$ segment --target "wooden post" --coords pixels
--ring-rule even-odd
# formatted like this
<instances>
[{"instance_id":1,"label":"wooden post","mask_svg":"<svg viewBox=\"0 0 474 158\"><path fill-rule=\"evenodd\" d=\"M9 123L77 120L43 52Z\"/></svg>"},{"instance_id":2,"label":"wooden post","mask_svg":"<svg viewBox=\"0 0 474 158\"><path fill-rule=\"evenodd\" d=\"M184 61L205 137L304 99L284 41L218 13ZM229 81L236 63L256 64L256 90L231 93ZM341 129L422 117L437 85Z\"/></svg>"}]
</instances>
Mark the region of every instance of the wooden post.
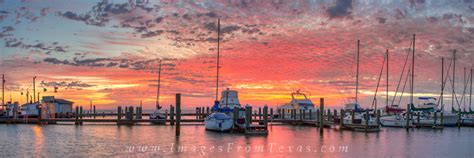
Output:
<instances>
[{"instance_id":1,"label":"wooden post","mask_svg":"<svg viewBox=\"0 0 474 158\"><path fill-rule=\"evenodd\" d=\"M82 122L83 116L83 108L84 107L80 106L80 120L79 124L81 125L84 123Z\"/></svg>"},{"instance_id":2,"label":"wooden post","mask_svg":"<svg viewBox=\"0 0 474 158\"><path fill-rule=\"evenodd\" d=\"M273 111L273 108L270 108L270 116L272 122L274 117Z\"/></svg>"},{"instance_id":3,"label":"wooden post","mask_svg":"<svg viewBox=\"0 0 474 158\"><path fill-rule=\"evenodd\" d=\"M377 120L377 125L380 126L380 116L381 114L380 110L377 110L377 116L376 114Z\"/></svg>"},{"instance_id":4,"label":"wooden post","mask_svg":"<svg viewBox=\"0 0 474 158\"><path fill-rule=\"evenodd\" d=\"M251 123L252 118L251 113L252 115L252 110L250 106L246 106L245 109L245 127L249 127Z\"/></svg>"},{"instance_id":5,"label":"wooden post","mask_svg":"<svg viewBox=\"0 0 474 158\"><path fill-rule=\"evenodd\" d=\"M322 113L319 118L319 129L320 133L323 133L324 121ZM320 111L323 112L324 110L324 98L320 98Z\"/></svg>"},{"instance_id":6,"label":"wooden post","mask_svg":"<svg viewBox=\"0 0 474 158\"><path fill-rule=\"evenodd\" d=\"M210 113L210 108L208 107L206 107L206 115L207 117Z\"/></svg>"},{"instance_id":7,"label":"wooden post","mask_svg":"<svg viewBox=\"0 0 474 158\"><path fill-rule=\"evenodd\" d=\"M118 108L117 113L117 124L120 125L120 121L122 116L121 117L122 112L122 108L123 107L119 106L118 106L117 110Z\"/></svg>"},{"instance_id":8,"label":"wooden post","mask_svg":"<svg viewBox=\"0 0 474 158\"><path fill-rule=\"evenodd\" d=\"M304 110L300 109L299 110L299 120L303 120L302 115L303 117L302 113L304 113L302 111Z\"/></svg>"},{"instance_id":9,"label":"wooden post","mask_svg":"<svg viewBox=\"0 0 474 158\"><path fill-rule=\"evenodd\" d=\"M420 120L420 112L417 112L417 125L419 128Z\"/></svg>"},{"instance_id":10,"label":"wooden post","mask_svg":"<svg viewBox=\"0 0 474 158\"><path fill-rule=\"evenodd\" d=\"M258 112L258 116L259 120L262 120L262 109L263 108L259 107Z\"/></svg>"},{"instance_id":11,"label":"wooden post","mask_svg":"<svg viewBox=\"0 0 474 158\"><path fill-rule=\"evenodd\" d=\"M75 115L75 125L79 125L79 119L78 121L79 117L79 108L80 107L76 106Z\"/></svg>"},{"instance_id":12,"label":"wooden post","mask_svg":"<svg viewBox=\"0 0 474 158\"><path fill-rule=\"evenodd\" d=\"M176 132L176 136L179 137L180 135L180 131L181 115L181 95L182 94L178 93L176 95L176 118L177 116L176 121L177 121L176 124L176 128L175 126Z\"/></svg>"},{"instance_id":13,"label":"wooden post","mask_svg":"<svg viewBox=\"0 0 474 158\"><path fill-rule=\"evenodd\" d=\"M93 108L93 112L94 114L93 115L95 116L93 116L95 120L97 114L96 111L96 106L94 104Z\"/></svg>"},{"instance_id":14,"label":"wooden post","mask_svg":"<svg viewBox=\"0 0 474 158\"><path fill-rule=\"evenodd\" d=\"M408 132L409 127L410 117L411 110L410 112L410 104L407 104L407 108L406 112L407 110L406 117L406 129Z\"/></svg>"},{"instance_id":15,"label":"wooden post","mask_svg":"<svg viewBox=\"0 0 474 158\"><path fill-rule=\"evenodd\" d=\"M329 108L327 111L327 116L329 122L332 118L331 112Z\"/></svg>"},{"instance_id":16,"label":"wooden post","mask_svg":"<svg viewBox=\"0 0 474 158\"><path fill-rule=\"evenodd\" d=\"M437 125L437 118L438 120L437 116L438 118L437 113L435 110L434 114L434 118L433 127L434 129Z\"/></svg>"},{"instance_id":17,"label":"wooden post","mask_svg":"<svg viewBox=\"0 0 474 158\"><path fill-rule=\"evenodd\" d=\"M351 124L354 124L355 116L355 111L352 110L351 113Z\"/></svg>"},{"instance_id":18,"label":"wooden post","mask_svg":"<svg viewBox=\"0 0 474 158\"><path fill-rule=\"evenodd\" d=\"M461 126L461 121L462 123L461 116L461 109L459 109L458 114L458 119L457 124L459 129Z\"/></svg>"},{"instance_id":19,"label":"wooden post","mask_svg":"<svg viewBox=\"0 0 474 158\"><path fill-rule=\"evenodd\" d=\"M302 117L304 121L306 118L306 109L303 109Z\"/></svg>"},{"instance_id":20,"label":"wooden post","mask_svg":"<svg viewBox=\"0 0 474 158\"><path fill-rule=\"evenodd\" d=\"M334 117L337 117L338 115L338 114L336 109L332 110L334 111Z\"/></svg>"},{"instance_id":21,"label":"wooden post","mask_svg":"<svg viewBox=\"0 0 474 158\"><path fill-rule=\"evenodd\" d=\"M170 125L175 125L174 118L174 110L175 110L173 106L174 105L170 105Z\"/></svg>"},{"instance_id":22,"label":"wooden post","mask_svg":"<svg viewBox=\"0 0 474 158\"><path fill-rule=\"evenodd\" d=\"M344 123L343 120L344 122L345 113L346 112L342 109L341 108L340 122L340 126L343 127Z\"/></svg>"},{"instance_id":23,"label":"wooden post","mask_svg":"<svg viewBox=\"0 0 474 158\"><path fill-rule=\"evenodd\" d=\"M199 107L196 107L195 114L196 112L196 120L200 119L200 112Z\"/></svg>"},{"instance_id":24,"label":"wooden post","mask_svg":"<svg viewBox=\"0 0 474 158\"><path fill-rule=\"evenodd\" d=\"M313 119L312 118L312 109L309 109L309 120Z\"/></svg>"},{"instance_id":25,"label":"wooden post","mask_svg":"<svg viewBox=\"0 0 474 158\"><path fill-rule=\"evenodd\" d=\"M320 119L320 110L318 108L316 111L316 118L318 122Z\"/></svg>"},{"instance_id":26,"label":"wooden post","mask_svg":"<svg viewBox=\"0 0 474 158\"><path fill-rule=\"evenodd\" d=\"M280 109L280 110L282 114L280 116L281 119L285 119L285 109Z\"/></svg>"},{"instance_id":27,"label":"wooden post","mask_svg":"<svg viewBox=\"0 0 474 158\"><path fill-rule=\"evenodd\" d=\"M264 124L266 131L268 128L267 129L268 125L268 106L264 106L263 113L263 115L264 119L263 117L264 123Z\"/></svg>"},{"instance_id":28,"label":"wooden post","mask_svg":"<svg viewBox=\"0 0 474 158\"><path fill-rule=\"evenodd\" d=\"M367 132L369 127L369 117L370 119L369 114L369 110L366 110L366 113L364 119L365 117L365 132Z\"/></svg>"},{"instance_id":29,"label":"wooden post","mask_svg":"<svg viewBox=\"0 0 474 158\"><path fill-rule=\"evenodd\" d=\"M238 108L234 108L233 111L233 119L232 117L233 121L233 129L235 129L235 125L238 117L239 115L239 109Z\"/></svg>"},{"instance_id":30,"label":"wooden post","mask_svg":"<svg viewBox=\"0 0 474 158\"><path fill-rule=\"evenodd\" d=\"M440 114L440 123L442 127L444 124L444 113L443 110Z\"/></svg>"}]
</instances>

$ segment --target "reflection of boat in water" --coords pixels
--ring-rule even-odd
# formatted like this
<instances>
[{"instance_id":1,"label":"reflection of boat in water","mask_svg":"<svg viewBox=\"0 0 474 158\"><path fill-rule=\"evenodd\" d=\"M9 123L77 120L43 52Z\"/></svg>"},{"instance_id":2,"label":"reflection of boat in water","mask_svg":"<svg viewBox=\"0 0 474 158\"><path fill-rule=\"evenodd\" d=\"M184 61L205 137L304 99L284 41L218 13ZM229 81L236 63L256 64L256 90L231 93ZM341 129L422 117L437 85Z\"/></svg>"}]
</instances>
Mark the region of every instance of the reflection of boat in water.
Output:
<instances>
[{"instance_id":1,"label":"reflection of boat in water","mask_svg":"<svg viewBox=\"0 0 474 158\"><path fill-rule=\"evenodd\" d=\"M158 79L157 90L156 105L156 109L152 114L151 113L149 118L151 121L151 123L155 124L159 124L163 125L167 123L166 122L167 114L162 112L161 109L162 108L159 103L160 91L161 73L161 60L159 60Z\"/></svg>"},{"instance_id":2,"label":"reflection of boat in water","mask_svg":"<svg viewBox=\"0 0 474 158\"><path fill-rule=\"evenodd\" d=\"M234 109L238 109L238 114L236 120L236 124L239 124L243 126L245 122L244 117L245 114L242 108L238 98L238 91L228 89L224 91L223 90L220 101L216 101L212 109L213 112L208 116L204 119L206 130L221 131L229 131L234 126L233 119L233 113Z\"/></svg>"},{"instance_id":3,"label":"reflection of boat in water","mask_svg":"<svg viewBox=\"0 0 474 158\"><path fill-rule=\"evenodd\" d=\"M316 112L316 108L312 101L307 96L307 95L303 93L298 90L298 91L295 92L291 94L291 101L288 103L278 107L277 109L280 110L285 110L285 113L290 113L291 110L296 109L296 112L299 113L299 110L307 110L305 111L311 110L312 112Z\"/></svg>"}]
</instances>

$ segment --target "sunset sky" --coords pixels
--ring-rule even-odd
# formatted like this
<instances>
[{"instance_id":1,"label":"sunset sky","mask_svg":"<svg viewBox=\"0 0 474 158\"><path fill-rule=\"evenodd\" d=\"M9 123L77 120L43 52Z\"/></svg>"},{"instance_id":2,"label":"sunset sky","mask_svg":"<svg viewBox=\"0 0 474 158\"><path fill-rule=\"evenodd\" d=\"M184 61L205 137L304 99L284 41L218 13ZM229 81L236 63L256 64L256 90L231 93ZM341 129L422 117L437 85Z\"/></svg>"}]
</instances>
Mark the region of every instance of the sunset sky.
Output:
<instances>
[{"instance_id":1,"label":"sunset sky","mask_svg":"<svg viewBox=\"0 0 474 158\"><path fill-rule=\"evenodd\" d=\"M26 97L20 93L32 92L32 78L37 75L37 86L42 95L51 95L73 101L77 105L88 105L90 100L101 109L112 109L119 105L138 105L141 99L146 109L154 107L156 94L158 59L163 60L161 105L174 104L174 93L182 93L185 107L210 106L214 101L217 45L217 18L221 19L221 90L228 88L238 90L241 103L259 106L266 104L273 106L284 104L290 100L290 93L299 89L309 94L315 103L323 96L329 106L341 106L355 95L355 83L357 39L361 40L360 73L360 99L363 107L370 107L386 49L390 52L389 94L393 97L413 35L416 34L415 96L440 96L441 58L445 56L447 64L451 61L453 49L457 50L456 76L457 92L463 93L463 67L472 68L474 59L474 1L468 0L298 0L291 1L279 0L196 0L192 1L164 0L160 1L108 0L101 1L83 0L0 0L0 73L5 74L6 83L5 98L25 102ZM385 73L379 90L378 105L385 105ZM449 84L445 93L450 96L451 88ZM447 106L451 106L450 97L446 97ZM54 94L54 86L60 87ZM401 105L407 105L406 98Z\"/></svg>"}]
</instances>

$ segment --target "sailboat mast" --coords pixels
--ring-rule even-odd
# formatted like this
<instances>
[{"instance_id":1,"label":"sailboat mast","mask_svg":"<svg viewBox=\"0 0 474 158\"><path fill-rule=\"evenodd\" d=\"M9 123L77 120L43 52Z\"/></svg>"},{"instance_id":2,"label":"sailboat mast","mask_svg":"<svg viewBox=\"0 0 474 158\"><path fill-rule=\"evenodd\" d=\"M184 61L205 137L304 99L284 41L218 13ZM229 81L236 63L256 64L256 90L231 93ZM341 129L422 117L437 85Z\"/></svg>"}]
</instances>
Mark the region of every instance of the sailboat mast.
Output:
<instances>
[{"instance_id":1,"label":"sailboat mast","mask_svg":"<svg viewBox=\"0 0 474 158\"><path fill-rule=\"evenodd\" d=\"M453 69L452 76L453 74L452 87L452 107L456 106L455 105L454 103L455 95L455 73L456 57L456 50L454 50L453 55Z\"/></svg>"},{"instance_id":2,"label":"sailboat mast","mask_svg":"<svg viewBox=\"0 0 474 158\"><path fill-rule=\"evenodd\" d=\"M5 79L4 74L2 74L2 109L5 108L3 106L5 105L4 102L5 98L4 100L4 96L5 82L6 82Z\"/></svg>"},{"instance_id":3,"label":"sailboat mast","mask_svg":"<svg viewBox=\"0 0 474 158\"><path fill-rule=\"evenodd\" d=\"M355 101L357 105L358 103L358 91L359 75L359 52L360 40L358 40L357 43L357 63L356 78L356 99Z\"/></svg>"},{"instance_id":4,"label":"sailboat mast","mask_svg":"<svg viewBox=\"0 0 474 158\"><path fill-rule=\"evenodd\" d=\"M386 50L387 62L386 77L386 106L389 107L389 93L388 95L389 91L389 53L388 49Z\"/></svg>"},{"instance_id":5,"label":"sailboat mast","mask_svg":"<svg viewBox=\"0 0 474 158\"><path fill-rule=\"evenodd\" d=\"M440 102L443 112L444 110L444 103L443 105L444 97L444 56L442 59L441 71L442 69L441 73L442 71L441 76L441 91Z\"/></svg>"},{"instance_id":6,"label":"sailboat mast","mask_svg":"<svg viewBox=\"0 0 474 158\"><path fill-rule=\"evenodd\" d=\"M159 103L160 95L160 89L161 83L160 85L161 79L161 71L162 61L160 58L159 62L158 73L158 78L157 83L158 81L157 88L156 104L156 109L161 109L161 107Z\"/></svg>"},{"instance_id":7,"label":"sailboat mast","mask_svg":"<svg viewBox=\"0 0 474 158\"><path fill-rule=\"evenodd\" d=\"M471 111L472 97L472 68L471 71L471 82L470 87L471 87L469 91L469 113Z\"/></svg>"},{"instance_id":8,"label":"sailboat mast","mask_svg":"<svg viewBox=\"0 0 474 158\"><path fill-rule=\"evenodd\" d=\"M413 41L412 56L412 69L411 73L412 71L411 82L411 104L414 105L414 80L415 70L414 72L415 64L415 38L416 34L413 34Z\"/></svg>"},{"instance_id":9,"label":"sailboat mast","mask_svg":"<svg viewBox=\"0 0 474 158\"><path fill-rule=\"evenodd\" d=\"M214 100L218 101L219 87L219 77L220 61L220 19L218 19L218 28L217 33L218 31L217 40L217 66L216 70L217 68L216 83L216 99Z\"/></svg>"}]
</instances>

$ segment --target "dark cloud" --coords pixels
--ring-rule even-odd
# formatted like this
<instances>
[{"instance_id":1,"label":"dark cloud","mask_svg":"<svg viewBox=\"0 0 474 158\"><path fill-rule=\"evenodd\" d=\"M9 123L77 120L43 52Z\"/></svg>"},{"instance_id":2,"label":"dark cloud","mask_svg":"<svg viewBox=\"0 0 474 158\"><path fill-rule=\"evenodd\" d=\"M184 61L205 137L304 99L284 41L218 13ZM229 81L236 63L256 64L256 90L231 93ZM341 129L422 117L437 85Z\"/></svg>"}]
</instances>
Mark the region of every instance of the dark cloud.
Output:
<instances>
[{"instance_id":1,"label":"dark cloud","mask_svg":"<svg viewBox=\"0 0 474 158\"><path fill-rule=\"evenodd\" d=\"M68 46L64 46L58 45L58 42L54 42L49 44L43 43L29 44L22 42L22 41L15 38L8 38L10 39L5 39L5 47L15 48L32 49L40 50L45 51L46 54L50 54L52 52L61 52L63 53L69 51L66 49L70 48Z\"/></svg>"},{"instance_id":2,"label":"dark cloud","mask_svg":"<svg viewBox=\"0 0 474 158\"><path fill-rule=\"evenodd\" d=\"M125 68L135 70L150 70L154 71L157 67L158 59L142 60L119 59L111 58L102 58L86 59L82 59L74 58L71 60L64 59L64 60L59 59L55 58L45 58L42 62L58 65L82 66L93 67L112 67ZM172 60L173 59L163 59L163 61L167 61L162 64L164 70L165 69L171 69L177 65L168 62Z\"/></svg>"},{"instance_id":3,"label":"dark cloud","mask_svg":"<svg viewBox=\"0 0 474 158\"><path fill-rule=\"evenodd\" d=\"M327 9L327 13L328 13L330 18L335 18L346 17L351 15L352 4L352 0L336 0L335 5Z\"/></svg>"},{"instance_id":4,"label":"dark cloud","mask_svg":"<svg viewBox=\"0 0 474 158\"><path fill-rule=\"evenodd\" d=\"M68 82L64 81L58 82L49 82L41 81L40 85L43 87L55 87L69 89L79 89L92 87L97 86L95 85L84 83L81 81L76 81Z\"/></svg>"}]
</instances>

